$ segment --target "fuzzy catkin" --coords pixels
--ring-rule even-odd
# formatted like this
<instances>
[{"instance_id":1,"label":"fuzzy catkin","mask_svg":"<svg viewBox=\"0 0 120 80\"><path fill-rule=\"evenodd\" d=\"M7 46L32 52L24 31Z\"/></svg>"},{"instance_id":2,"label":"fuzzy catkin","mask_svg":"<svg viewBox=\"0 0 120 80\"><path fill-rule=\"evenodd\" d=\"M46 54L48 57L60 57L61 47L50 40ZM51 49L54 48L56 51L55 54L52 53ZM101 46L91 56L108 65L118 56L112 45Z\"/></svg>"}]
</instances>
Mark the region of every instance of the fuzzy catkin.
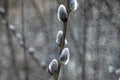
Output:
<instances>
[{"instance_id":1,"label":"fuzzy catkin","mask_svg":"<svg viewBox=\"0 0 120 80\"><path fill-rule=\"evenodd\" d=\"M68 14L66 8L63 4L61 4L58 9L58 20L61 21L66 22L68 19Z\"/></svg>"},{"instance_id":2,"label":"fuzzy catkin","mask_svg":"<svg viewBox=\"0 0 120 80\"><path fill-rule=\"evenodd\" d=\"M62 51L62 52L59 58L62 64L63 63L65 65L67 65L69 61L70 56L69 49L68 48L64 48Z\"/></svg>"}]
</instances>

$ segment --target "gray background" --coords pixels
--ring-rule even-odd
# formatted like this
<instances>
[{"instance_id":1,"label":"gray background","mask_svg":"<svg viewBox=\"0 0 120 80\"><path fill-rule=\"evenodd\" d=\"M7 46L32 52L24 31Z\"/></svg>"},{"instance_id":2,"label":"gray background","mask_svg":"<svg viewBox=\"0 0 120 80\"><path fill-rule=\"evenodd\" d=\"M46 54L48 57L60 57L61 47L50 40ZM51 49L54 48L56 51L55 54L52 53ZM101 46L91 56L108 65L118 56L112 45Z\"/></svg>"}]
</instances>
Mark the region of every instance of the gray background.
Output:
<instances>
[{"instance_id":1,"label":"gray background","mask_svg":"<svg viewBox=\"0 0 120 80\"><path fill-rule=\"evenodd\" d=\"M68 65L62 67L60 76L60 80L118 80L120 76L120 73L116 75L116 69L117 71L120 67L120 0L78 0L78 9L75 11L70 13L66 37L68 41L68 45L67 46L70 50L70 61ZM59 50L57 45L55 42L56 35L59 30L62 30L62 25L63 23L58 21L57 16L57 10L59 5L56 0L24 0L24 12L23 16L22 17L21 10L22 11L21 3L23 0L9 0L9 14L8 12L9 20L9 25L11 25L15 26L16 32L22 33L22 27L21 21L24 16L24 20L25 36L26 44L27 48L31 47L31 46L35 48L36 52L35 50L34 56L31 56L27 51L28 68L29 76L29 80L50 80L53 78L47 72L47 70L48 66L52 59L56 58L57 60ZM3 20L0 16L0 80L25 80L25 71L24 64L25 66L24 59L23 48L19 46L19 42L15 35L11 33L12 41L14 49L15 55L15 56L11 55L14 54L10 52L10 48L8 44L8 39L6 33L6 28L2 21ZM0 5L2 8L4 0L0 0ZM110 71L113 67L114 70L111 74ZM12 61L16 60L14 65L13 66Z\"/></svg>"}]
</instances>

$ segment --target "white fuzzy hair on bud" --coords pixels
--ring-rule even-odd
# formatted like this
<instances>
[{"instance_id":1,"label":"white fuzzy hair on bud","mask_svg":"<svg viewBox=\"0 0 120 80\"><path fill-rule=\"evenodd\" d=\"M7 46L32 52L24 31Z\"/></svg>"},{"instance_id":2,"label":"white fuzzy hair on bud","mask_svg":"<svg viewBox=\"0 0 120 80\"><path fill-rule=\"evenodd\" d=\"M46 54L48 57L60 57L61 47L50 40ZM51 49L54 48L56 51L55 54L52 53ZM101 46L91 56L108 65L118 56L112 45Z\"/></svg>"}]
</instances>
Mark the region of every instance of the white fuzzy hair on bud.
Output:
<instances>
[{"instance_id":1,"label":"white fuzzy hair on bud","mask_svg":"<svg viewBox=\"0 0 120 80\"><path fill-rule=\"evenodd\" d=\"M70 0L70 9L74 11L77 9L78 5L77 0Z\"/></svg>"},{"instance_id":2,"label":"white fuzzy hair on bud","mask_svg":"<svg viewBox=\"0 0 120 80\"><path fill-rule=\"evenodd\" d=\"M68 43L66 38L65 41L65 45L69 44Z\"/></svg>"},{"instance_id":3,"label":"white fuzzy hair on bud","mask_svg":"<svg viewBox=\"0 0 120 80\"><path fill-rule=\"evenodd\" d=\"M66 8L63 4L61 4L58 9L58 20L61 21L66 22L68 18L68 14Z\"/></svg>"},{"instance_id":4,"label":"white fuzzy hair on bud","mask_svg":"<svg viewBox=\"0 0 120 80\"><path fill-rule=\"evenodd\" d=\"M56 43L60 46L62 39L63 33L60 29L60 31L58 31L56 38ZM65 39L65 45L67 45L68 41L67 43L67 39Z\"/></svg>"},{"instance_id":5,"label":"white fuzzy hair on bud","mask_svg":"<svg viewBox=\"0 0 120 80\"><path fill-rule=\"evenodd\" d=\"M53 75L53 74L57 73L58 69L58 61L55 59L53 59L49 65L48 70L49 74Z\"/></svg>"},{"instance_id":6,"label":"white fuzzy hair on bud","mask_svg":"<svg viewBox=\"0 0 120 80\"><path fill-rule=\"evenodd\" d=\"M70 56L69 49L68 48L64 48L59 58L62 64L63 63L65 65L67 65L69 61Z\"/></svg>"},{"instance_id":7,"label":"white fuzzy hair on bud","mask_svg":"<svg viewBox=\"0 0 120 80\"><path fill-rule=\"evenodd\" d=\"M56 42L60 47L60 45L62 38L63 32L62 31L58 31L56 38Z\"/></svg>"}]
</instances>

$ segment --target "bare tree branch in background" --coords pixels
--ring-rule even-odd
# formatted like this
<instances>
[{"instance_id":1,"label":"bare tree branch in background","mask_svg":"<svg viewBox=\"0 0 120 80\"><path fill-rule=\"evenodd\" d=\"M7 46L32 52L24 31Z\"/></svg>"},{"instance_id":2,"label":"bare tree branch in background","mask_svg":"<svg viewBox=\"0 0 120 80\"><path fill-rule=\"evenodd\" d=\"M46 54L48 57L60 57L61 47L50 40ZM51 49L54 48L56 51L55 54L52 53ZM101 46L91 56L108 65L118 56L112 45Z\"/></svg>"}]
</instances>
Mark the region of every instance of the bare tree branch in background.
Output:
<instances>
[{"instance_id":1,"label":"bare tree branch in background","mask_svg":"<svg viewBox=\"0 0 120 80\"><path fill-rule=\"evenodd\" d=\"M84 1L84 9L83 7L84 11L83 9L84 13L83 12L84 16L84 18L83 22L84 20L83 25L83 31L84 29L83 34L83 48L82 61L82 70L83 68L82 73L82 80L86 80L86 68L85 70L86 64L85 56L86 54L86 44L87 38L86 40L87 36L86 38L87 34L87 15L86 17L87 13L87 2L89 1L85 0Z\"/></svg>"},{"instance_id":2,"label":"bare tree branch in background","mask_svg":"<svg viewBox=\"0 0 120 80\"><path fill-rule=\"evenodd\" d=\"M15 73L13 74L15 74L17 79L20 80L18 70L16 66L16 61L15 56L16 58L15 52L14 45L12 41L12 37L11 32L9 28L9 21L8 17L9 9L9 0L5 0L4 2L3 0L3 8L5 11L2 15L1 13L2 19L6 22L4 23L6 27L6 32L8 43L9 48L10 50L11 56L12 66L11 66L13 69ZM9 75L9 77L10 77L10 76Z\"/></svg>"},{"instance_id":3,"label":"bare tree branch in background","mask_svg":"<svg viewBox=\"0 0 120 80\"><path fill-rule=\"evenodd\" d=\"M23 45L23 49L25 64L24 62L25 68L24 66L25 70L25 80L29 80L29 71L28 67L29 69L28 65L27 56L26 49L26 45L25 32L24 19L24 0L22 0L21 7L21 14L22 18L21 21L22 27L22 31Z\"/></svg>"}]
</instances>

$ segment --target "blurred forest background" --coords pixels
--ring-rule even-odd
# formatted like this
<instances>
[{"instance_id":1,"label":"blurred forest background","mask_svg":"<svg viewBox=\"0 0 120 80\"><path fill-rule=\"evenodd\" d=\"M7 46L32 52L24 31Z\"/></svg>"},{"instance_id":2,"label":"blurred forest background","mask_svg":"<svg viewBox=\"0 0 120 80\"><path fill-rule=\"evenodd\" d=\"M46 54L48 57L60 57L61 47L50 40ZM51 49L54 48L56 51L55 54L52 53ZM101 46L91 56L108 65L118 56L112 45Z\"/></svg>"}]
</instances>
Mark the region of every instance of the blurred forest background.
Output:
<instances>
[{"instance_id":1,"label":"blurred forest background","mask_svg":"<svg viewBox=\"0 0 120 80\"><path fill-rule=\"evenodd\" d=\"M58 58L58 47L55 42L57 32L62 29L63 23L58 21L57 16L57 10L59 5L56 0L0 0L0 80L52 80L52 78L47 72L48 66L52 59ZM66 35L68 42L67 46L70 50L70 63L66 66L62 66L62 68L60 76L60 80L120 80L120 0L78 0L78 9L75 11L70 13L70 16L68 22L67 34ZM25 46L21 45L25 42ZM21 37L24 36L24 38Z\"/></svg>"}]
</instances>

